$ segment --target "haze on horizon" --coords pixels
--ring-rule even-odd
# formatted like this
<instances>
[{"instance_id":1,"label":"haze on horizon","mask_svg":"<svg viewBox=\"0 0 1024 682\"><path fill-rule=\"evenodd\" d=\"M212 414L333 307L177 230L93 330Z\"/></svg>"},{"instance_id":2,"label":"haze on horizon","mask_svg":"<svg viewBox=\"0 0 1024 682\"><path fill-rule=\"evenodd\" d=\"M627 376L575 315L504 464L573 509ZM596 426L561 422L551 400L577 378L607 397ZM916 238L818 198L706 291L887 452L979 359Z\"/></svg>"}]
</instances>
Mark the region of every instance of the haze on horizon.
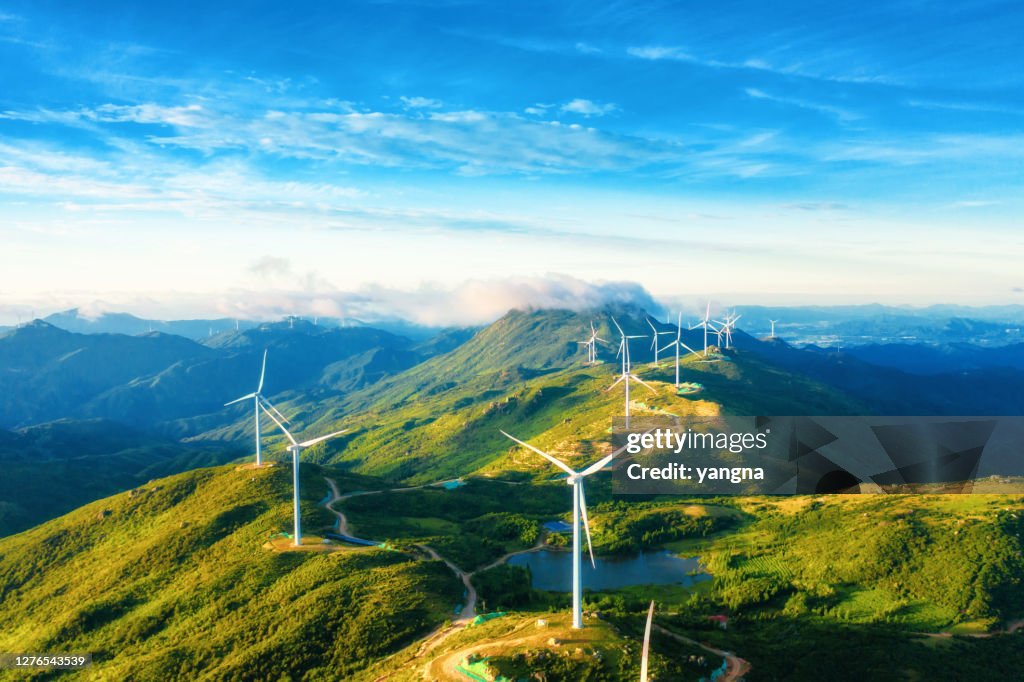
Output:
<instances>
[{"instance_id":1,"label":"haze on horizon","mask_svg":"<svg viewBox=\"0 0 1024 682\"><path fill-rule=\"evenodd\" d=\"M146 5L106 2L79 9L45 3L0 2L0 323L80 305L158 317L345 315L375 305L443 310L460 304L478 318L507 303L544 303L562 296L650 295L742 303L1023 304L1024 185L1024 8L984 1L955 4L902 3L852 8L793 1L783 9L750 2L688 7L615 3L519 3L514 9L486 3L397 1L307 4Z\"/></svg>"}]
</instances>

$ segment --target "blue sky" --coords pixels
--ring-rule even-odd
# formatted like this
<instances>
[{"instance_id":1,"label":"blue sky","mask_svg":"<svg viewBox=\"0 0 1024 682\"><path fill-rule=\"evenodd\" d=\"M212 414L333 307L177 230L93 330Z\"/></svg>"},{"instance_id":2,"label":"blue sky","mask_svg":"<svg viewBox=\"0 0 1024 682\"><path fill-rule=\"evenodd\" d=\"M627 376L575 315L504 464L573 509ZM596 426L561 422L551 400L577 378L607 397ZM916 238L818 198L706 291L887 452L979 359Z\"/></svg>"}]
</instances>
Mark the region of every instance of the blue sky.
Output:
<instances>
[{"instance_id":1,"label":"blue sky","mask_svg":"<svg viewBox=\"0 0 1024 682\"><path fill-rule=\"evenodd\" d=\"M471 2L227 3L24 3L0 2L0 322L18 313L86 304L154 314L352 314L374 304L437 322L456 304L462 311L453 321L479 320L508 304L607 295L599 281L633 281L660 297L694 303L708 296L726 303L925 302L1024 303L1024 210L1024 7L1010 2L891 2L856 8L847 3L483 3Z\"/></svg>"}]
</instances>

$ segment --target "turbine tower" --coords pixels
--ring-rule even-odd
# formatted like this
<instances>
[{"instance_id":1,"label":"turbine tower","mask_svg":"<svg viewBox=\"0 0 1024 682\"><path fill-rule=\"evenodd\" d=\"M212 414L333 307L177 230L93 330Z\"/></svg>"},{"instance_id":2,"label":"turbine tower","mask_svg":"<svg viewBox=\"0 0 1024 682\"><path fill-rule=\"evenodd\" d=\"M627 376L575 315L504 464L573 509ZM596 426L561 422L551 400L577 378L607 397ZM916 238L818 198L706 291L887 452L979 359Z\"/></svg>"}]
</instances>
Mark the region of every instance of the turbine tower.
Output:
<instances>
[{"instance_id":1,"label":"turbine tower","mask_svg":"<svg viewBox=\"0 0 1024 682\"><path fill-rule=\"evenodd\" d=\"M528 448L554 464L568 475L566 481L573 489L573 547L572 551L573 567L572 601L573 617L572 628L577 629L583 628L581 601L582 592L581 577L581 549L580 526L581 517L585 534L592 567L596 567L593 554L583 482L584 478L601 470L619 454L624 451L625 447L615 451L582 470L577 472L559 460L531 445L516 438L501 430L503 435L524 447Z\"/></svg>"},{"instance_id":2,"label":"turbine tower","mask_svg":"<svg viewBox=\"0 0 1024 682\"><path fill-rule=\"evenodd\" d=\"M698 353L683 342L682 343L681 336L682 328L681 324L682 320L682 312L680 312L678 317L677 328L677 334L676 339L661 349L662 351L675 347L675 385L678 389L680 382L680 354L682 347L696 355Z\"/></svg>"},{"instance_id":3,"label":"turbine tower","mask_svg":"<svg viewBox=\"0 0 1024 682\"><path fill-rule=\"evenodd\" d=\"M640 674L640 682L648 682L648 665L650 638L652 627L655 602L652 600L650 604L645 627L645 632L643 640L642 651Z\"/></svg>"},{"instance_id":4,"label":"turbine tower","mask_svg":"<svg viewBox=\"0 0 1024 682\"><path fill-rule=\"evenodd\" d=\"M770 338L776 338L775 331L775 325L777 321L778 320L769 320L769 321L771 325L771 331Z\"/></svg>"},{"instance_id":5,"label":"turbine tower","mask_svg":"<svg viewBox=\"0 0 1024 682\"><path fill-rule=\"evenodd\" d=\"M249 399L254 399L255 438L256 450L256 466L262 466L260 434L260 401L263 400L272 409L273 409L282 420L287 423L288 421L273 405L262 396L262 390L264 382L267 356L266 348L263 355L262 365L257 389L253 392L231 401L224 405L227 406Z\"/></svg>"},{"instance_id":6,"label":"turbine tower","mask_svg":"<svg viewBox=\"0 0 1024 682\"><path fill-rule=\"evenodd\" d=\"M656 392L653 388L631 372L631 366L629 354L629 339L636 338L646 338L642 335L626 335L613 316L612 320L619 332L621 336L619 351L622 355L622 372L619 378L607 389L609 391L621 382L625 382L625 415L626 427L629 428L630 406L630 380L635 381L644 386L653 392Z\"/></svg>"},{"instance_id":7,"label":"turbine tower","mask_svg":"<svg viewBox=\"0 0 1024 682\"><path fill-rule=\"evenodd\" d=\"M259 404L270 418L278 425L291 443L287 449L292 453L293 475L293 507L294 527L293 542L294 546L301 546L300 475L300 457L302 450L318 443L345 433L347 429L340 430L314 439L298 442L277 417L262 404L266 401L261 399Z\"/></svg>"},{"instance_id":8,"label":"turbine tower","mask_svg":"<svg viewBox=\"0 0 1024 682\"><path fill-rule=\"evenodd\" d=\"M658 336L663 335L670 335L671 331L658 331L649 318L646 320L652 331L652 348L654 352L654 357L653 364L657 365L659 360Z\"/></svg>"}]
</instances>

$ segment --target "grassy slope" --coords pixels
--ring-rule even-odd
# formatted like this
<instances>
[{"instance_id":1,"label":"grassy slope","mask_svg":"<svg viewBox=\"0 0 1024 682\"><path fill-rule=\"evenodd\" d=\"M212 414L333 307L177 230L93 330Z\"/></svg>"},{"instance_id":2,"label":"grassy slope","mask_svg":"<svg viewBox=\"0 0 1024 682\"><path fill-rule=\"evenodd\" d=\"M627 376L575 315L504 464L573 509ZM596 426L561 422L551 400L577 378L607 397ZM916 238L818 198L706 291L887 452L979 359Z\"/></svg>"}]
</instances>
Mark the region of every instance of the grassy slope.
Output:
<instances>
[{"instance_id":1,"label":"grassy slope","mask_svg":"<svg viewBox=\"0 0 1024 682\"><path fill-rule=\"evenodd\" d=\"M289 469L285 466L257 471L224 467L194 471L155 482L139 492L101 500L24 533L0 540L0 651L93 651L96 661L93 672L106 679L268 679L288 670L309 671L310 679L336 679L421 636L446 618L462 590L450 571L438 562L416 561L404 554L375 549L326 553L273 553L261 547L270 532L287 528L290 522ZM304 518L311 532L329 520L316 503L327 492L319 466L304 465ZM365 487L366 482L341 478L342 486Z\"/></svg>"},{"instance_id":2,"label":"grassy slope","mask_svg":"<svg viewBox=\"0 0 1024 682\"><path fill-rule=\"evenodd\" d=\"M412 375L400 387L409 394L397 398L398 384L385 388L386 396L362 411L344 414L345 406L317 415L294 403L281 408L305 421L315 421L313 432L344 426L353 432L324 451L319 460L349 467L356 471L402 481L419 483L483 471L534 469L533 457L510 451L511 443L498 433L501 428L569 460L579 455L579 463L605 451L611 419L624 413L622 385L608 392L619 366L611 362L592 367L576 364L565 369L543 370L515 369L494 371L468 377L455 388L431 383L421 392L414 391ZM684 360L681 380L701 382L707 390L693 398L675 396L673 362L636 366L634 370L654 387L655 393L634 385L631 395L634 414L714 415L723 410L735 414L849 414L869 412L868 407L822 384L776 369L748 354L741 353L724 362L704 363L692 356ZM349 402L360 402L368 396L359 394Z\"/></svg>"}]
</instances>

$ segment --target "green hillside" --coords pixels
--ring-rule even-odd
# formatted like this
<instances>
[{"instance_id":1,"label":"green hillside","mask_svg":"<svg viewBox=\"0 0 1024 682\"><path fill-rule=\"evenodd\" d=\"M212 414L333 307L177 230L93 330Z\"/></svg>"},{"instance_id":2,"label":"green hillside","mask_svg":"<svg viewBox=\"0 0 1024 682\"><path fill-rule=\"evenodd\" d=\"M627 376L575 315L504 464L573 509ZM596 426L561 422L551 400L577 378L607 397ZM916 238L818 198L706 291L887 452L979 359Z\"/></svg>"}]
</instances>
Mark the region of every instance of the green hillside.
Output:
<instances>
[{"instance_id":1,"label":"green hillside","mask_svg":"<svg viewBox=\"0 0 1024 682\"><path fill-rule=\"evenodd\" d=\"M574 313L566 311L513 311L458 348L362 390L326 402L303 396L282 402L281 408L312 431L348 428L351 434L330 444L315 460L394 480L420 483L482 471L522 470L521 456L506 457L512 444L499 434L500 428L571 459L577 455L591 457L604 450L611 418L625 414L622 384L608 391L621 369L612 349L603 363L589 367L576 340L588 333L591 318L601 321L597 333L611 340L609 313ZM642 350L650 344L639 338L634 354L634 371L656 390L632 386L632 414L712 415L723 412L737 414L869 414L870 407L826 385L773 366L750 352L732 351L720 362L705 362L693 355L684 358L681 380L701 383L705 391L693 397L677 396L674 386L674 357L654 366ZM628 333L643 331L644 314L617 310L616 315ZM243 420L229 428L205 433L203 438L238 439L249 424Z\"/></svg>"},{"instance_id":2,"label":"green hillside","mask_svg":"<svg viewBox=\"0 0 1024 682\"><path fill-rule=\"evenodd\" d=\"M156 481L133 491L95 502L67 515L0 542L0 651L92 651L96 661L90 673L99 679L165 680L172 679L277 679L291 670L310 679L339 679L425 634L448 617L463 588L441 562L419 561L404 553L375 549L323 553L275 552L262 547L270 534L290 526L290 472L287 466L259 470L222 467L199 470ZM316 503L327 491L321 468L304 464L304 517L311 533L330 518ZM365 487L368 481L341 477L341 487Z\"/></svg>"},{"instance_id":3,"label":"green hillside","mask_svg":"<svg viewBox=\"0 0 1024 682\"><path fill-rule=\"evenodd\" d=\"M26 529L97 499L143 484L149 480L200 467L226 463L242 454L237 449L183 444L123 425L103 420L61 420L12 432L0 430L0 466L4 472L0 479L0 537Z\"/></svg>"}]
</instances>

